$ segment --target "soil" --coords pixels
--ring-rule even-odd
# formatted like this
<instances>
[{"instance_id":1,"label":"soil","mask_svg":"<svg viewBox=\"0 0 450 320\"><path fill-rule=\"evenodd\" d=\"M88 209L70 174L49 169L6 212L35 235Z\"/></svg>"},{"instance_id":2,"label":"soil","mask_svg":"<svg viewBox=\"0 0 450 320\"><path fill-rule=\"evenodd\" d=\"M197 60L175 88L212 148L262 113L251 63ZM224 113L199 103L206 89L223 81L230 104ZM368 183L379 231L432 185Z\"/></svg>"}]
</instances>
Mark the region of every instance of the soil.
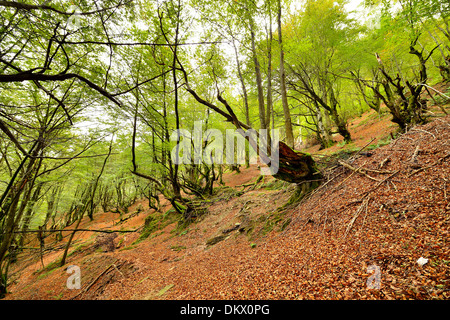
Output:
<instances>
[{"instance_id":1,"label":"soil","mask_svg":"<svg viewBox=\"0 0 450 320\"><path fill-rule=\"evenodd\" d=\"M112 237L92 232L77 232L65 266L57 266L70 232L63 232L64 239L58 242L53 235L47 237L42 262L38 249L25 250L11 267L9 292L5 299L72 299L76 300L99 299L450 299L450 248L449 243L450 219L450 116L440 117L425 125L416 127L388 143L388 138L395 129L387 115L379 116L370 112L351 122L350 128L354 141L352 145L337 144L331 148L319 151L317 146L308 149L312 154L322 155L344 150L361 148L370 143L380 148L345 159L346 167L339 163L343 158L329 161L324 172L327 180L309 196L293 206L287 204L296 187L267 177L255 184L259 174L259 167L241 168L241 173L225 172L224 181L229 188L223 187L203 205L207 212L185 228L180 228L176 220L153 232L147 239L137 242L147 217L159 215L143 199L129 208L131 218L119 223L124 216L110 212L94 214L94 220L84 219L79 228L113 230L137 230ZM68 289L67 280L70 274L66 272L69 265L79 266L81 271L81 289ZM38 248L37 239L30 237L26 246ZM162 198L162 212L167 212L171 206ZM416 262L421 257L429 260L422 266Z\"/></svg>"}]
</instances>

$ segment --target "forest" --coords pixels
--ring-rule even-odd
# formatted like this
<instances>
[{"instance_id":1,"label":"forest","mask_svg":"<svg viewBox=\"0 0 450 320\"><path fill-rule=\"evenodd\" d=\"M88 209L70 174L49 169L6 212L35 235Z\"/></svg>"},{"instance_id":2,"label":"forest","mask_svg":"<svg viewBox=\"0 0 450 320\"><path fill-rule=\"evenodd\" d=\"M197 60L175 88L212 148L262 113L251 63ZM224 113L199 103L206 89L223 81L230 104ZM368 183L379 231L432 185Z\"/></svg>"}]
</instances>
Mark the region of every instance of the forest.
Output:
<instances>
[{"instance_id":1,"label":"forest","mask_svg":"<svg viewBox=\"0 0 450 320\"><path fill-rule=\"evenodd\" d=\"M190 235L195 225L213 215L207 207L224 200L233 201L265 183L270 210L261 208L251 198L242 204L239 223L216 222L227 229L207 241L208 246L222 241L233 232L255 232L258 220L267 235L277 227L282 233L300 225L325 230L332 219L323 199L335 199L336 208L342 203L336 198L343 187L367 192L342 204L342 210L352 209L340 228L331 229L347 240L349 234L369 225L367 211L388 212L397 223L412 220L404 215L421 209L391 210L401 200L381 202L373 193L385 191L386 200L403 191L424 207L424 215L439 207L440 230L429 227L439 239L432 244L442 250L427 267L434 268L433 288L401 293L414 299L450 298L448 240L449 157L450 53L450 2L439 0L75 0L7 0L0 3L0 299L8 296L10 287L20 284L19 271L26 258L34 257L40 273L58 267L62 278L73 257L82 233L111 241L118 235L139 237L128 252L140 243L157 239L159 230L174 222L177 236ZM89 294L102 277L117 271L116 277L132 277L129 262L105 260L103 267L75 297L87 299L99 298ZM384 123L375 132L385 140L357 145L353 124L369 114L374 125ZM281 298L266 291L201 296L198 290L187 298ZM387 167L396 163L393 157L379 154L376 149L394 144L410 171ZM187 290L180 284L164 284L154 280L155 299ZM423 199L417 191L428 182L438 197ZM343 291L333 297L332 291L303 298L350 298ZM235 134L229 139L242 145L240 152L224 146L230 132ZM310 209L298 209L300 205L316 207L319 218L301 216ZM191 247L184 242L171 246L169 252L182 253ZM287 289L284 298L298 298L303 289ZM369 296L357 295L352 298L387 298L374 290ZM245 248L262 250L253 237ZM253 220L241 214L248 210L261 214ZM251 179L227 187L251 171ZM225 203L218 212L235 212L232 206ZM135 225L125 225L144 213L148 215ZM110 278L96 294L103 292L116 278ZM401 184L417 178L421 181L406 188ZM304 232L304 244L315 238L308 232ZM64 286L63 299L74 294ZM385 258L383 267L397 263ZM123 224L121 228L109 228L117 221ZM361 183L353 186L351 176ZM106 212L116 218L107 221ZM277 194L285 203L274 201ZM195 141L197 131L204 133Z\"/></svg>"}]
</instances>

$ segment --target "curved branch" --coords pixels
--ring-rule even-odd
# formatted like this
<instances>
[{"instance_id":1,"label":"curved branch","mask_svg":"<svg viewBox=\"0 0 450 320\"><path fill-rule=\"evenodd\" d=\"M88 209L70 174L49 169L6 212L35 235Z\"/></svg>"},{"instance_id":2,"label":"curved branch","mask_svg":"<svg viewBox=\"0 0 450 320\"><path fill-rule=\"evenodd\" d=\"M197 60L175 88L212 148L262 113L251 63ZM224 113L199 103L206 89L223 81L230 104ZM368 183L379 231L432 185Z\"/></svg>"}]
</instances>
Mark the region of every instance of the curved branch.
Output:
<instances>
[{"instance_id":1,"label":"curved branch","mask_svg":"<svg viewBox=\"0 0 450 320\"><path fill-rule=\"evenodd\" d=\"M18 82L29 81L63 81L75 78L83 82L119 106L123 105L111 94L99 86L82 76L74 73L67 73L51 75L28 72L21 72L23 73L11 74L4 74L0 75L0 83Z\"/></svg>"},{"instance_id":2,"label":"curved branch","mask_svg":"<svg viewBox=\"0 0 450 320\"><path fill-rule=\"evenodd\" d=\"M5 7L9 7L27 11L38 10L43 10L52 11L59 14L64 15L70 16L74 14L74 12L65 12L44 4L42 5L34 5L13 1L0 1L0 6ZM104 8L93 11L76 13L78 15L91 15L110 10L127 4L132 2L134 0L129 0L129 1L121 3L115 6L111 7Z\"/></svg>"}]
</instances>

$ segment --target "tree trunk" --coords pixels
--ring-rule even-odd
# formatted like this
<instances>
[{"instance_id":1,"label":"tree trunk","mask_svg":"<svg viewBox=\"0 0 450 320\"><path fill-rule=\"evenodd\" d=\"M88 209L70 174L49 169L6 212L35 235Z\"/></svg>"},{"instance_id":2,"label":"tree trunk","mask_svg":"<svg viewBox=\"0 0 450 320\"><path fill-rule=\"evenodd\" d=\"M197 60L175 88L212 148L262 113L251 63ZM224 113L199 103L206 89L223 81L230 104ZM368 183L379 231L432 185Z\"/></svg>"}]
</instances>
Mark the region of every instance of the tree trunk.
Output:
<instances>
[{"instance_id":1,"label":"tree trunk","mask_svg":"<svg viewBox=\"0 0 450 320\"><path fill-rule=\"evenodd\" d=\"M320 133L320 142L323 148L328 148L331 144L331 138L329 134L328 135L328 131L325 127L324 123L324 119L321 108L319 107L318 103L314 101L315 109L316 113L317 125L318 132Z\"/></svg>"},{"instance_id":2,"label":"tree trunk","mask_svg":"<svg viewBox=\"0 0 450 320\"><path fill-rule=\"evenodd\" d=\"M255 71L256 81L258 96L259 116L260 120L260 129L266 129L266 121L265 110L264 95L262 81L260 66L256 50L254 26L252 19L250 19L251 44L253 57Z\"/></svg>"},{"instance_id":3,"label":"tree trunk","mask_svg":"<svg viewBox=\"0 0 450 320\"><path fill-rule=\"evenodd\" d=\"M339 115L337 111L338 106L338 102L335 96L333 89L331 89L330 92L330 110L331 116L337 127L340 135L343 136L345 142L347 143L351 142L351 136L349 131L348 130L346 121L343 120Z\"/></svg>"},{"instance_id":4,"label":"tree trunk","mask_svg":"<svg viewBox=\"0 0 450 320\"><path fill-rule=\"evenodd\" d=\"M279 169L277 173L273 175L276 178L285 181L293 183L302 183L308 181L315 181L319 180L323 177L320 172L316 167L315 162L310 154L295 151L284 143L280 141L279 146Z\"/></svg>"},{"instance_id":5,"label":"tree trunk","mask_svg":"<svg viewBox=\"0 0 450 320\"><path fill-rule=\"evenodd\" d=\"M272 82L272 42L273 38L272 31L272 13L270 7L270 1L269 3L269 28L267 32L268 36L267 43L268 56L267 77L267 95L266 118L266 122L265 126L268 130L270 128L271 114L273 106ZM268 136L268 141L270 144L270 136Z\"/></svg>"},{"instance_id":6,"label":"tree trunk","mask_svg":"<svg viewBox=\"0 0 450 320\"><path fill-rule=\"evenodd\" d=\"M285 123L286 139L286 143L289 147L294 148L294 141L293 132L289 107L287 97L286 84L286 80L284 62L284 55L282 39L281 20L281 0L278 0L278 38L280 54L280 86L282 101Z\"/></svg>"},{"instance_id":7,"label":"tree trunk","mask_svg":"<svg viewBox=\"0 0 450 320\"><path fill-rule=\"evenodd\" d=\"M317 181L322 179L322 176L320 172L317 168L311 155L304 153L295 151L284 143L280 141L278 146L279 150L279 163L273 164L271 162L271 167L277 167L278 171L272 173L275 178L293 183L301 183L312 180ZM213 110L225 118L227 122L232 123L240 133L245 133L244 129L248 130L252 128L239 121L230 105L228 103L219 93L217 97L224 107L226 108L227 112L210 102L200 97L189 85L188 74L181 64L179 66L184 75L185 83L185 89L200 103ZM249 145L263 158L268 158L268 154L261 154L256 142L247 135L246 138L249 142ZM271 150L269 154L273 155L275 150Z\"/></svg>"},{"instance_id":8,"label":"tree trunk","mask_svg":"<svg viewBox=\"0 0 450 320\"><path fill-rule=\"evenodd\" d=\"M238 56L238 52L233 38L233 46L234 48L236 61L238 74L242 89L243 93L244 109L245 110L246 124L251 127L249 111L248 99L248 95L243 76L241 68L241 65Z\"/></svg>"},{"instance_id":9,"label":"tree trunk","mask_svg":"<svg viewBox=\"0 0 450 320\"><path fill-rule=\"evenodd\" d=\"M34 206L36 203L39 197L41 191L42 185L42 183L38 183L35 188L32 196L30 200L27 204L26 213L25 211L24 220L21 229L23 233L20 236L18 243L19 247L23 246L24 237L25 233L28 229L28 227L34 212Z\"/></svg>"}]
</instances>

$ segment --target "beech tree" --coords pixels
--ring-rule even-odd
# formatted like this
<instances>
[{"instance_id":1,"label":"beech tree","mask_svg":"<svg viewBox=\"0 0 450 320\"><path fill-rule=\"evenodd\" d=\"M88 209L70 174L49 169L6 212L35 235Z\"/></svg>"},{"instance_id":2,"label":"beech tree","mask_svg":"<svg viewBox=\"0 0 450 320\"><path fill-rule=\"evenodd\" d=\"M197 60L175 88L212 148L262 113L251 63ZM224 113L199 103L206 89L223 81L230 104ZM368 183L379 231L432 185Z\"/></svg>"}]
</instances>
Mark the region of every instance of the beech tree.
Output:
<instances>
[{"instance_id":1,"label":"beech tree","mask_svg":"<svg viewBox=\"0 0 450 320\"><path fill-rule=\"evenodd\" d=\"M435 51L441 47L441 43L424 46L420 40L429 35L436 40L428 27L431 18L428 9L424 9L423 4L417 1L399 1L400 7L399 12L391 12L389 3L380 4L383 8L380 25L380 29L373 31L373 36L379 39L383 37L383 45L374 50L380 50L384 49L384 53L374 52L370 60L377 62L376 70L372 79L363 78L358 74L351 72L366 102L370 105L377 101L369 98L367 93L362 87L366 87L372 92L372 96L385 104L392 116L392 120L403 131L412 126L425 123L427 119L427 101L422 98L422 93L426 91L431 94L428 88L429 78L428 63ZM445 25L448 18L448 10L433 2L430 6L430 11L443 13L442 19ZM400 54L411 57L413 61L409 67L405 68L400 67L397 57ZM442 75L442 64L440 67Z\"/></svg>"},{"instance_id":2,"label":"beech tree","mask_svg":"<svg viewBox=\"0 0 450 320\"><path fill-rule=\"evenodd\" d=\"M331 117L337 132L343 137L346 142L352 141L346 120L343 115L342 96L339 89L340 75L346 74L350 65L344 60L346 48L360 32L359 26L352 19L348 18L342 2L328 1L316 1L312 0L305 3L302 13L292 21L295 37L290 45L291 49L286 60L289 66L289 78L288 83L290 90L311 101L317 108L317 115L325 113L325 117ZM294 41L301 42L295 46ZM327 140L324 145L329 145Z\"/></svg>"},{"instance_id":3,"label":"beech tree","mask_svg":"<svg viewBox=\"0 0 450 320\"><path fill-rule=\"evenodd\" d=\"M182 165L171 156L179 157L178 143L185 138L182 132L194 130L196 121L203 120L203 129L217 129L220 133L232 127L247 139L246 148L253 148L268 166L273 154L279 152L279 162L270 164L273 177L297 185L297 195L304 195L324 179L312 155L294 149L294 123L310 128L319 136L324 147L331 146L332 134L340 134L347 143L351 138L347 125L347 117L354 112L355 100L364 101L377 112L385 104L401 128L423 122L424 116L421 95L442 66L444 79L448 53L448 6L437 0L426 1L428 8L417 1L401 1L403 8L399 16L383 15L384 26L379 30L366 30L348 16L343 1L306 1L299 12L288 12L288 1L274 0L217 1L197 0L85 0L75 6L66 1L37 2L31 1L0 1L0 296L6 292L9 265L26 242L25 233L37 236L43 254L46 236L55 232L61 240L61 229L74 225L61 264L67 263L69 247L84 217L95 219L97 210L112 211L124 214L134 200L145 197L152 209L159 210L159 196L166 197L178 214L180 223L191 222L199 212L197 204L214 193L215 182L220 181L222 164L204 160ZM259 147L255 138L245 132L272 128L285 132L284 141L271 144L277 139L268 139L267 150ZM357 97L348 94L348 86L357 91ZM202 140L199 147L204 150L210 141ZM195 158L196 150L190 149L188 157Z\"/></svg>"}]
</instances>

